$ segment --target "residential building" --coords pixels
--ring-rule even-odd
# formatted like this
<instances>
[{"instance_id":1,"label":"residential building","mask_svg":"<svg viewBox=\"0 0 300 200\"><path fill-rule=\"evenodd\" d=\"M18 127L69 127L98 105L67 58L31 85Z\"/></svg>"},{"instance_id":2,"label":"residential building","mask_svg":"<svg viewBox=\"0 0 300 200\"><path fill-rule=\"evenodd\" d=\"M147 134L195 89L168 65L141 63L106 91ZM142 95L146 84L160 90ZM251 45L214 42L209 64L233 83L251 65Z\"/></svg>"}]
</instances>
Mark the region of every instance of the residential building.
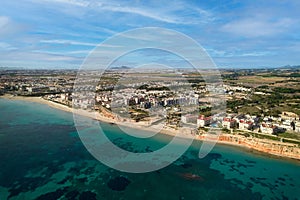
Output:
<instances>
[{"instance_id":1,"label":"residential building","mask_svg":"<svg viewBox=\"0 0 300 200\"><path fill-rule=\"evenodd\" d=\"M212 119L211 115L210 117L204 117L204 115L201 115L197 120L197 127L202 127L210 125Z\"/></svg>"},{"instance_id":2,"label":"residential building","mask_svg":"<svg viewBox=\"0 0 300 200\"><path fill-rule=\"evenodd\" d=\"M275 134L277 131L277 127L272 124L268 123L263 123L260 125L260 129L262 133L267 134Z\"/></svg>"},{"instance_id":3,"label":"residential building","mask_svg":"<svg viewBox=\"0 0 300 200\"><path fill-rule=\"evenodd\" d=\"M184 123L192 123L196 124L197 122L198 115L197 117L197 115L187 114L183 116L181 116L181 121Z\"/></svg>"},{"instance_id":4,"label":"residential building","mask_svg":"<svg viewBox=\"0 0 300 200\"><path fill-rule=\"evenodd\" d=\"M247 120L241 119L238 124L239 129L242 130L250 130L253 126L253 122L249 120Z\"/></svg>"},{"instance_id":5,"label":"residential building","mask_svg":"<svg viewBox=\"0 0 300 200\"><path fill-rule=\"evenodd\" d=\"M236 126L236 120L231 118L225 117L224 119L223 117L222 125L223 127L228 129L233 128Z\"/></svg>"}]
</instances>

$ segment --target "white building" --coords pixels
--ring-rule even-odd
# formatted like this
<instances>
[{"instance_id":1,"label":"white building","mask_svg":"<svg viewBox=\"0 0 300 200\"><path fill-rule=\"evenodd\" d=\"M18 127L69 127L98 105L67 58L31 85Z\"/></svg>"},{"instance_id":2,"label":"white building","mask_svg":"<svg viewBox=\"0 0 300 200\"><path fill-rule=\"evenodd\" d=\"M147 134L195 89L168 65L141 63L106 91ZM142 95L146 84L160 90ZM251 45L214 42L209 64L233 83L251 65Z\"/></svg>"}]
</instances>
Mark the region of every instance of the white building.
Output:
<instances>
[{"instance_id":1,"label":"white building","mask_svg":"<svg viewBox=\"0 0 300 200\"><path fill-rule=\"evenodd\" d=\"M188 115L181 116L181 121L184 123L192 123L196 124L197 122L198 115L197 117L197 115L187 114Z\"/></svg>"},{"instance_id":2,"label":"white building","mask_svg":"<svg viewBox=\"0 0 300 200\"><path fill-rule=\"evenodd\" d=\"M288 131L292 131L293 129L291 125L291 121L289 120L285 120L285 122L284 120L280 126L282 128L286 129Z\"/></svg>"},{"instance_id":3,"label":"white building","mask_svg":"<svg viewBox=\"0 0 300 200\"><path fill-rule=\"evenodd\" d=\"M204 117L204 115L201 115L197 120L197 127L203 127L209 125L210 125L212 118L213 117Z\"/></svg>"},{"instance_id":4,"label":"white building","mask_svg":"<svg viewBox=\"0 0 300 200\"><path fill-rule=\"evenodd\" d=\"M282 112L281 117L282 119L286 120L290 120L291 121L299 119L299 116L296 114L292 112Z\"/></svg>"},{"instance_id":5,"label":"white building","mask_svg":"<svg viewBox=\"0 0 300 200\"><path fill-rule=\"evenodd\" d=\"M297 123L296 121L295 128L295 132L296 132L300 133L300 121L298 121Z\"/></svg>"},{"instance_id":6,"label":"white building","mask_svg":"<svg viewBox=\"0 0 300 200\"><path fill-rule=\"evenodd\" d=\"M263 123L260 125L260 129L262 133L267 134L272 134L276 133L276 131L277 127L271 124Z\"/></svg>"},{"instance_id":7,"label":"white building","mask_svg":"<svg viewBox=\"0 0 300 200\"><path fill-rule=\"evenodd\" d=\"M225 117L222 122L223 129L224 128L228 128L226 129L234 128L236 125L236 120L231 118Z\"/></svg>"},{"instance_id":8,"label":"white building","mask_svg":"<svg viewBox=\"0 0 300 200\"><path fill-rule=\"evenodd\" d=\"M239 129L244 130L250 130L253 126L253 122L249 120L247 120L241 119L239 122Z\"/></svg>"}]
</instances>

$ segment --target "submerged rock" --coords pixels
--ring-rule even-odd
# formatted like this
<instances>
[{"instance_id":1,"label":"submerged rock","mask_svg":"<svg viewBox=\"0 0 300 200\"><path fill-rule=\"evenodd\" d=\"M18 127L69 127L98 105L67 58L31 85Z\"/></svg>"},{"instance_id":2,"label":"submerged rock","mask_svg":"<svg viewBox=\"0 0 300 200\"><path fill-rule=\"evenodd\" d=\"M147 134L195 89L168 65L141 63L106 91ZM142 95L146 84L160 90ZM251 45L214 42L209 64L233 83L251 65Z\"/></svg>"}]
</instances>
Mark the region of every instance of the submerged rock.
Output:
<instances>
[{"instance_id":1,"label":"submerged rock","mask_svg":"<svg viewBox=\"0 0 300 200\"><path fill-rule=\"evenodd\" d=\"M49 200L58 199L62 196L64 195L65 190L63 189L59 189L54 192L50 192L42 195L35 199L38 200Z\"/></svg>"},{"instance_id":2,"label":"submerged rock","mask_svg":"<svg viewBox=\"0 0 300 200\"><path fill-rule=\"evenodd\" d=\"M110 189L117 191L121 191L125 190L128 185L130 184L130 180L129 180L126 178L122 176L119 176L115 178L109 180L107 184Z\"/></svg>"},{"instance_id":3,"label":"submerged rock","mask_svg":"<svg viewBox=\"0 0 300 200\"><path fill-rule=\"evenodd\" d=\"M79 199L80 200L97 200L96 195L96 194L90 191L86 191L82 193L81 192Z\"/></svg>"}]
</instances>

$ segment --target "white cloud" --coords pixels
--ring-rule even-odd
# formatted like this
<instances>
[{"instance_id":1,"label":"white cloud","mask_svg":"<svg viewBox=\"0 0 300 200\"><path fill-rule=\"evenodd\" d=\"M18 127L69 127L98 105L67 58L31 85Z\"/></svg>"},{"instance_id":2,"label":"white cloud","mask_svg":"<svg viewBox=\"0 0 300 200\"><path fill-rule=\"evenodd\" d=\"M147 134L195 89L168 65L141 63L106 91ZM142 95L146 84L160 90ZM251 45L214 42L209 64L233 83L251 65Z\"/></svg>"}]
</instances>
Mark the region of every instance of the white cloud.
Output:
<instances>
[{"instance_id":1,"label":"white cloud","mask_svg":"<svg viewBox=\"0 0 300 200\"><path fill-rule=\"evenodd\" d=\"M20 51L17 51L13 52L9 52L1 53L0 56L0 64L6 62L11 62L24 61L25 63L28 62L37 62L35 63L43 62L54 62L52 63L61 62L68 62L76 62L80 64L81 63L83 59L78 57L62 55L57 54L53 54L42 52L36 52Z\"/></svg>"},{"instance_id":2,"label":"white cloud","mask_svg":"<svg viewBox=\"0 0 300 200\"><path fill-rule=\"evenodd\" d=\"M113 48L118 48L123 46L117 45L108 44L96 43L83 42L71 40L63 40L55 39L53 40L40 40L41 43L55 44L72 45L87 46L91 47L95 47L101 44L102 47Z\"/></svg>"},{"instance_id":3,"label":"white cloud","mask_svg":"<svg viewBox=\"0 0 300 200\"><path fill-rule=\"evenodd\" d=\"M274 55L274 52L268 51L241 51L243 50L233 51L218 50L210 48L205 50L213 57L228 58L245 57L258 57L270 55Z\"/></svg>"},{"instance_id":4,"label":"white cloud","mask_svg":"<svg viewBox=\"0 0 300 200\"><path fill-rule=\"evenodd\" d=\"M82 42L78 41L66 40L40 40L41 43L57 44L73 45L88 46L90 46L94 47L98 45L95 43Z\"/></svg>"},{"instance_id":5,"label":"white cloud","mask_svg":"<svg viewBox=\"0 0 300 200\"><path fill-rule=\"evenodd\" d=\"M10 17L4 16L0 16L0 36L2 39L6 37L10 37L15 34L16 34L24 30L25 28L25 26L16 23L9 18Z\"/></svg>"},{"instance_id":6,"label":"white cloud","mask_svg":"<svg viewBox=\"0 0 300 200\"><path fill-rule=\"evenodd\" d=\"M86 7L90 4L86 1L76 0L50 0L53 2L68 4L74 5L77 6Z\"/></svg>"},{"instance_id":7,"label":"white cloud","mask_svg":"<svg viewBox=\"0 0 300 200\"><path fill-rule=\"evenodd\" d=\"M0 28L1 30L5 28L5 26L7 26L9 24L10 20L7 16L0 16Z\"/></svg>"},{"instance_id":8,"label":"white cloud","mask_svg":"<svg viewBox=\"0 0 300 200\"><path fill-rule=\"evenodd\" d=\"M213 19L212 13L208 11L198 7L196 7L181 1L168 2L168 6L165 6L162 2L155 6L145 6L145 3L142 7L140 4L133 6L122 5L120 2L113 3L102 3L104 2L92 4L90 4L98 9L103 10L114 12L126 13L138 15L159 21L168 23L173 24L196 24L209 21ZM194 16L190 15L194 13Z\"/></svg>"},{"instance_id":9,"label":"white cloud","mask_svg":"<svg viewBox=\"0 0 300 200\"><path fill-rule=\"evenodd\" d=\"M9 44L4 42L0 42L0 50L8 50L6 51L12 50L16 50L17 48L12 46L12 45Z\"/></svg>"},{"instance_id":10,"label":"white cloud","mask_svg":"<svg viewBox=\"0 0 300 200\"><path fill-rule=\"evenodd\" d=\"M183 21L177 17L165 14L166 13L156 13L154 10L150 11L144 8L133 7L121 6L112 5L106 4L99 4L99 7L100 9L109 11L116 12L126 13L135 14L145 17L150 18L155 20L169 23L180 24L188 24L191 22L187 21Z\"/></svg>"},{"instance_id":11,"label":"white cloud","mask_svg":"<svg viewBox=\"0 0 300 200\"><path fill-rule=\"evenodd\" d=\"M46 0L42 1L32 0L36 3L41 3L45 2L50 3L58 3L73 6L85 8L88 10L101 11L105 11L123 13L137 15L148 18L158 21L173 24L195 24L206 21L210 18L212 19L211 13L203 9L194 7L189 5L182 2L169 2L167 7L161 3L160 3L153 7L151 6L146 6L142 4L126 4L122 1L115 1L81 0ZM193 17L187 17L184 13L188 13L187 12L197 15ZM69 8L67 13L73 13ZM181 16L180 12L181 14L182 11L184 16Z\"/></svg>"},{"instance_id":12,"label":"white cloud","mask_svg":"<svg viewBox=\"0 0 300 200\"><path fill-rule=\"evenodd\" d=\"M279 19L274 21L275 20L270 20L262 18L243 18L245 19L241 19L234 21L230 22L221 27L222 31L236 35L247 37L251 37L270 36L275 35L281 33L288 31L287 30L294 22L292 19L286 18Z\"/></svg>"},{"instance_id":13,"label":"white cloud","mask_svg":"<svg viewBox=\"0 0 300 200\"><path fill-rule=\"evenodd\" d=\"M296 6L286 3L286 7L282 7L283 3L268 4L249 1L237 4L231 2L230 5L218 5L214 3L196 2L182 0L171 1L167 4L157 1L146 1L98 0L22 0L17 4L13 3L7 4L7 8L3 6L8 16L0 16L0 49L1 53L17 52L22 51L36 54L16 54L8 58L22 60L21 55L29 63L29 58L33 60L45 58L45 60L61 60L61 63L69 62L74 57L81 58L91 50L98 45L98 41L104 41L110 36L131 28L147 26L161 26L184 32L203 44L215 48L207 51L218 59L225 59L233 61L250 59L249 61L260 60L266 62L261 58L279 60L277 56L290 53L294 55L300 51L300 46L297 42L299 38L299 13ZM141 34L130 37L123 34L126 40L139 39L143 42L152 41L160 41L159 39L155 40L155 34ZM114 48L120 43L113 43L113 46L106 46L99 56L110 56L112 52L123 48ZM167 35L164 41L166 43L172 36ZM295 56L293 60L300 60ZM286 58L284 62L291 62ZM22 13L21 19L18 13ZM130 42L125 46L131 46ZM5 57L0 55L3 60Z\"/></svg>"}]
</instances>

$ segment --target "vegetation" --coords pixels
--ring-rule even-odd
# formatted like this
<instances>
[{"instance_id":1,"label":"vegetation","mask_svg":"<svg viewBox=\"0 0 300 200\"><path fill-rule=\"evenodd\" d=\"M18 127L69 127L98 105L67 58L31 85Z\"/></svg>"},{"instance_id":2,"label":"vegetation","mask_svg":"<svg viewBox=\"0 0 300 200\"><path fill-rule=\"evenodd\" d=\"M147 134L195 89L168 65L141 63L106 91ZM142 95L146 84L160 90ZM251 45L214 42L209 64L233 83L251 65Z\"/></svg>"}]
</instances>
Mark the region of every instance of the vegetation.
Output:
<instances>
[{"instance_id":1,"label":"vegetation","mask_svg":"<svg viewBox=\"0 0 300 200\"><path fill-rule=\"evenodd\" d=\"M149 117L149 113L148 112L141 109L132 109L129 111L131 118L131 119L135 120L137 122L141 121L148 117Z\"/></svg>"},{"instance_id":2,"label":"vegetation","mask_svg":"<svg viewBox=\"0 0 300 200\"><path fill-rule=\"evenodd\" d=\"M300 89L289 88L283 87L277 87L273 88L273 91L278 94L279 93L295 93L300 92Z\"/></svg>"},{"instance_id":3,"label":"vegetation","mask_svg":"<svg viewBox=\"0 0 300 200\"><path fill-rule=\"evenodd\" d=\"M222 74L221 77L226 80L238 80L239 76L239 73L235 72L234 73L228 74Z\"/></svg>"},{"instance_id":4,"label":"vegetation","mask_svg":"<svg viewBox=\"0 0 300 200\"><path fill-rule=\"evenodd\" d=\"M286 138L296 139L300 140L300 135L296 133L292 133L286 132L284 133L280 133L278 136Z\"/></svg>"},{"instance_id":5,"label":"vegetation","mask_svg":"<svg viewBox=\"0 0 300 200\"><path fill-rule=\"evenodd\" d=\"M170 88L164 86L160 86L154 87L147 84L145 84L141 86L137 89L149 91L170 91Z\"/></svg>"}]
</instances>

